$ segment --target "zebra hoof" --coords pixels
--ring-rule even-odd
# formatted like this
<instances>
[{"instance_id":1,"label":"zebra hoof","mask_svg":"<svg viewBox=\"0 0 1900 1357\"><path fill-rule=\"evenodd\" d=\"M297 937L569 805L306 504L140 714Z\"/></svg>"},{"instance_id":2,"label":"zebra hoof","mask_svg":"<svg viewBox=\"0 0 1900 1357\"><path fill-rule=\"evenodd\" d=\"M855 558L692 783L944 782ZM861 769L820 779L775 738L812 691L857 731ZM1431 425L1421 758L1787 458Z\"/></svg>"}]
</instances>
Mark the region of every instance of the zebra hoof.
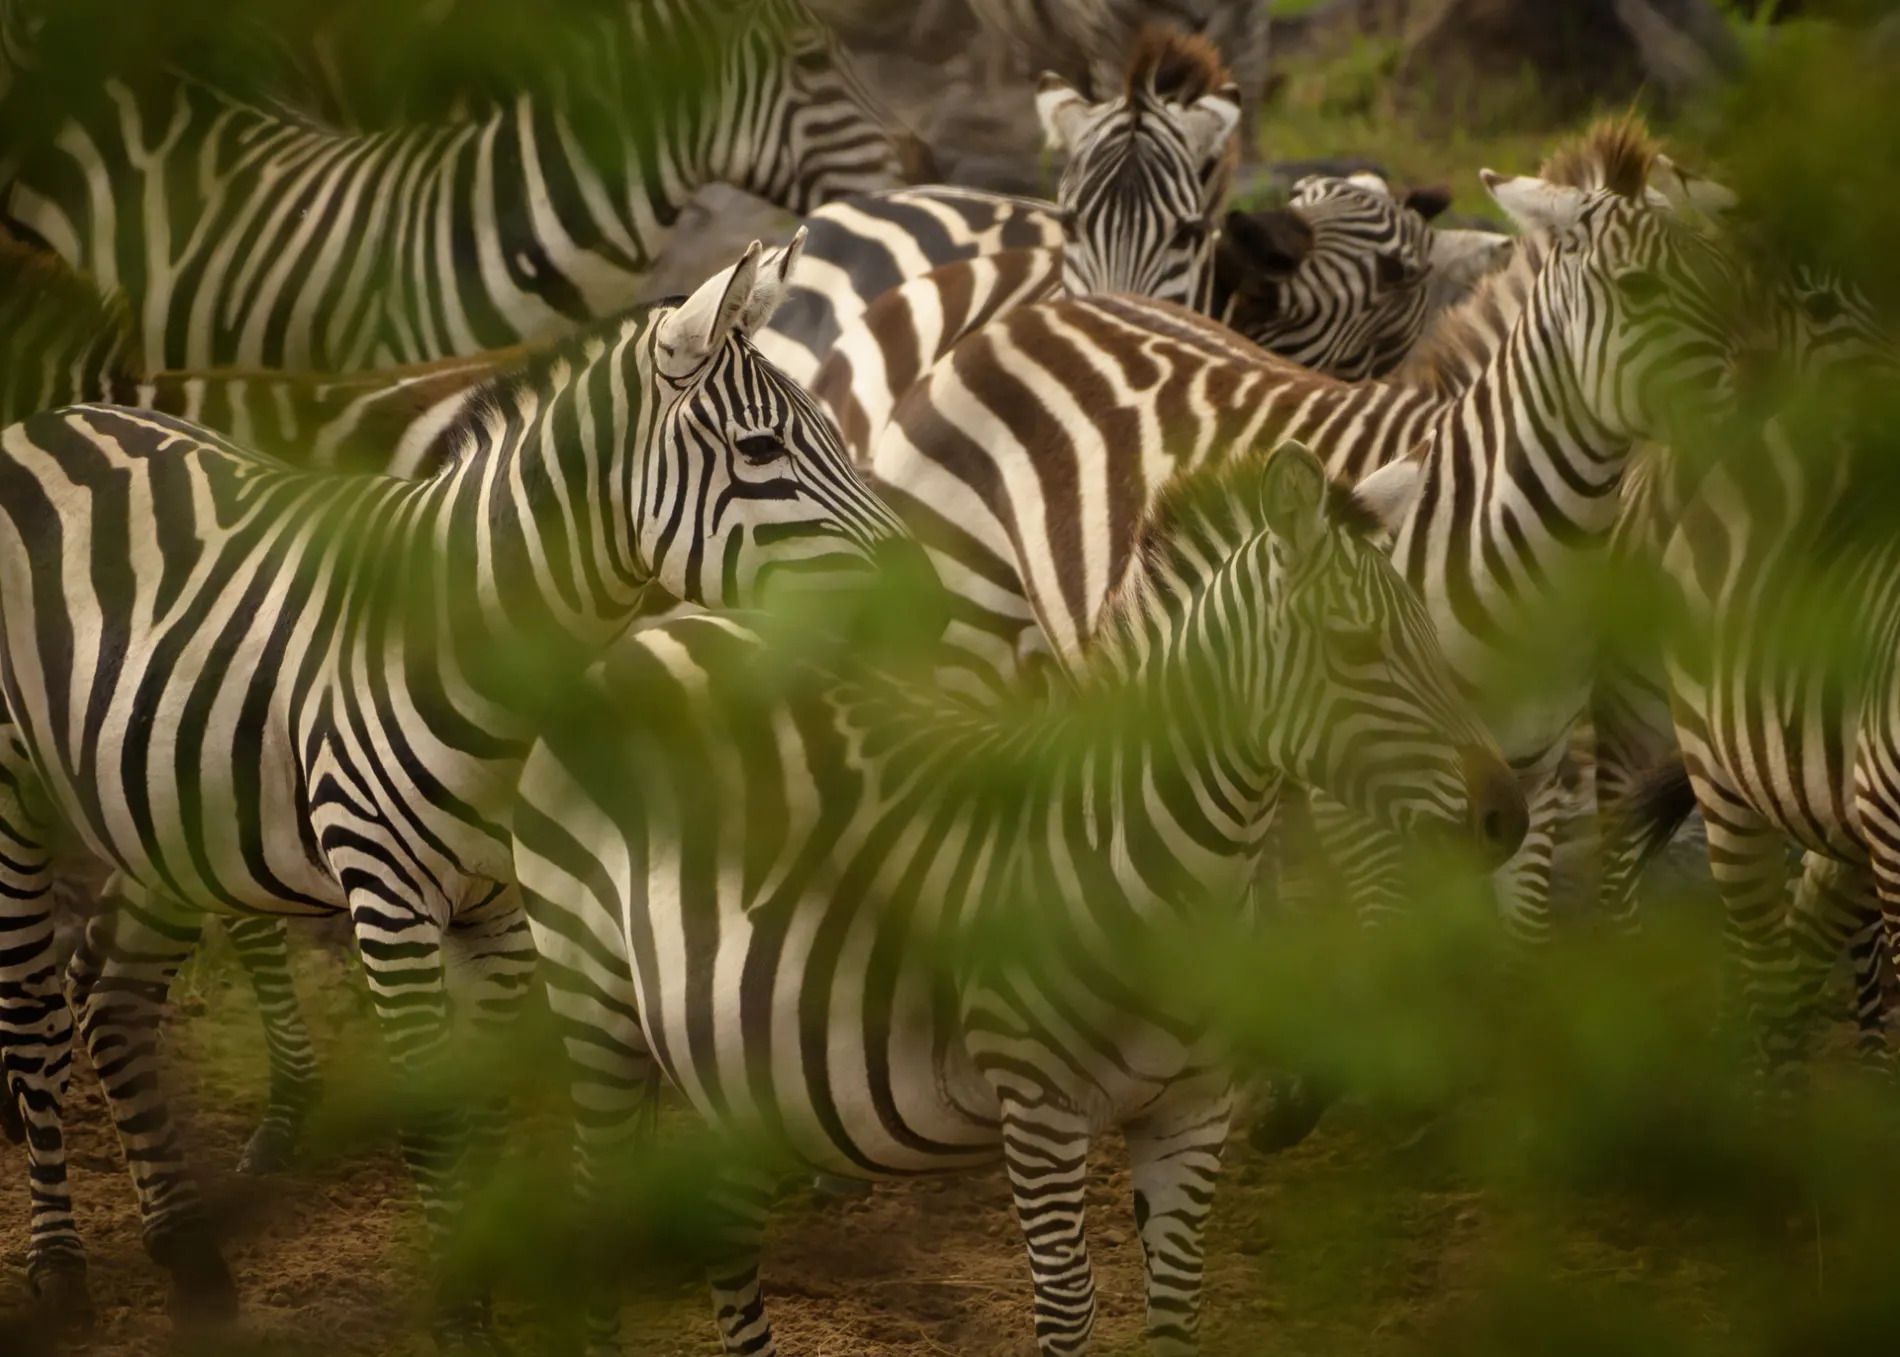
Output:
<instances>
[{"instance_id":1,"label":"zebra hoof","mask_svg":"<svg viewBox=\"0 0 1900 1357\"><path fill-rule=\"evenodd\" d=\"M1321 1117L1336 1099L1335 1093L1306 1078L1296 1078L1287 1082L1274 1085L1267 1112L1251 1128L1248 1135L1249 1142L1257 1151L1270 1154L1283 1152L1300 1144L1312 1133Z\"/></svg>"},{"instance_id":2,"label":"zebra hoof","mask_svg":"<svg viewBox=\"0 0 1900 1357\"><path fill-rule=\"evenodd\" d=\"M295 1132L280 1123L268 1120L260 1124L249 1139L236 1166L238 1175L257 1177L270 1176L286 1171L294 1162L297 1138Z\"/></svg>"},{"instance_id":3,"label":"zebra hoof","mask_svg":"<svg viewBox=\"0 0 1900 1357\"><path fill-rule=\"evenodd\" d=\"M62 1257L54 1261L30 1266L28 1276L38 1317L37 1323L57 1334L82 1335L90 1333L94 1325L94 1311L86 1278L84 1259Z\"/></svg>"},{"instance_id":4,"label":"zebra hoof","mask_svg":"<svg viewBox=\"0 0 1900 1357\"><path fill-rule=\"evenodd\" d=\"M235 1322L239 1308L237 1288L219 1249L206 1232L196 1230L167 1240L151 1250L154 1260L171 1274L171 1284L167 1305L174 1327L183 1330L215 1329Z\"/></svg>"}]
</instances>

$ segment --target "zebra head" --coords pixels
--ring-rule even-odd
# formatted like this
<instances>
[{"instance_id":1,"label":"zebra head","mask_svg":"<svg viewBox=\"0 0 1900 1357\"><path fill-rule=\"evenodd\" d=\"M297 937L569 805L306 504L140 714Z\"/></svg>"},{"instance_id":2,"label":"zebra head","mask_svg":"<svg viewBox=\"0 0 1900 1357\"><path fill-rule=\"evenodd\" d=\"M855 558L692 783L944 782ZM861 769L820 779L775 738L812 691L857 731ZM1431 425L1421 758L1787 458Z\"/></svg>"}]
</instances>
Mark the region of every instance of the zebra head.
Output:
<instances>
[{"instance_id":1,"label":"zebra head","mask_svg":"<svg viewBox=\"0 0 1900 1357\"><path fill-rule=\"evenodd\" d=\"M1689 403L1699 409L1730 396L1734 354L1760 330L1761 317L1748 300L1747 278L1730 254L1646 192L1649 154L1637 141L1615 149L1621 160L1596 188L1532 176L1504 177L1485 169L1480 175L1495 199L1525 230L1539 236L1548 253L1533 288L1533 308L1547 320L1542 334L1514 336L1536 347L1555 384L1574 383L1586 412L1611 435L1632 439L1661 435L1669 410Z\"/></svg>"},{"instance_id":2,"label":"zebra head","mask_svg":"<svg viewBox=\"0 0 1900 1357\"><path fill-rule=\"evenodd\" d=\"M1866 294L1851 281L1831 271L1799 260L1762 259L1763 250L1754 250L1751 261L1764 273L1760 281L1772 331L1772 363L1793 373L1892 372L1900 355L1891 330ZM1652 200L1666 203L1675 213L1717 238L1739 237L1745 249L1749 230L1738 195L1719 182L1684 168L1659 152L1649 190Z\"/></svg>"},{"instance_id":3,"label":"zebra head","mask_svg":"<svg viewBox=\"0 0 1900 1357\"><path fill-rule=\"evenodd\" d=\"M1158 498L1142 529L1140 551L1105 615L1096 652L1121 672L1152 661L1160 637L1192 679L1176 698L1189 731L1233 731L1232 749L1210 760L1226 777L1245 768L1264 778L1275 771L1318 788L1394 832L1436 829L1476 842L1489 863L1507 858L1522 838L1528 813L1516 779L1458 691L1425 607L1386 555L1383 537L1408 513L1428 466L1420 453L1351 491L1328 480L1320 461L1298 443L1286 443L1261 462L1247 457L1179 478ZM1189 602L1171 621L1163 619L1181 599Z\"/></svg>"},{"instance_id":4,"label":"zebra head","mask_svg":"<svg viewBox=\"0 0 1900 1357\"><path fill-rule=\"evenodd\" d=\"M707 106L712 126L700 132L720 138L712 160L717 176L801 215L838 197L893 188L930 176L928 153L911 133L894 130L895 122L863 85L834 33L797 0L692 0L725 12L733 25Z\"/></svg>"},{"instance_id":5,"label":"zebra head","mask_svg":"<svg viewBox=\"0 0 1900 1357\"><path fill-rule=\"evenodd\" d=\"M1317 175L1300 179L1286 208L1229 214L1215 261L1216 314L1232 328L1273 352L1348 381L1380 376L1392 370L1416 344L1428 317L1435 281L1468 285L1503 262L1509 238L1484 231L1437 231L1428 223L1450 203L1444 190L1412 190L1399 197L1376 173L1345 177Z\"/></svg>"},{"instance_id":6,"label":"zebra head","mask_svg":"<svg viewBox=\"0 0 1900 1357\"><path fill-rule=\"evenodd\" d=\"M734 606L755 604L770 580L781 576L807 583L860 582L886 545L911 544L908 532L857 474L831 423L804 391L761 356L750 340L785 296L805 236L802 228L787 248L763 255L755 241L737 264L707 281L687 300L663 313L648 330L657 397L652 460L641 472L634 547L649 579L689 602Z\"/></svg>"},{"instance_id":7,"label":"zebra head","mask_svg":"<svg viewBox=\"0 0 1900 1357\"><path fill-rule=\"evenodd\" d=\"M1261 696L1272 760L1290 774L1399 833L1450 827L1474 842L1490 866L1514 853L1527 827L1528 811L1517 780L1457 689L1424 604L1393 566L1384 541L1409 512L1430 465L1419 450L1349 490L1329 481L1320 462L1301 445L1289 442L1268 457L1258 493L1279 582L1262 650L1277 673Z\"/></svg>"},{"instance_id":8,"label":"zebra head","mask_svg":"<svg viewBox=\"0 0 1900 1357\"><path fill-rule=\"evenodd\" d=\"M1056 197L1064 232L1063 283L1072 294L1120 292L1154 297L1205 310L1208 299L1213 248L1236 157L1234 132L1240 115L1239 92L1211 46L1200 39L1172 32L1144 34L1130 63L1123 93L1096 104L1054 74L1043 75L1035 101L1050 148L1068 153Z\"/></svg>"}]
</instances>

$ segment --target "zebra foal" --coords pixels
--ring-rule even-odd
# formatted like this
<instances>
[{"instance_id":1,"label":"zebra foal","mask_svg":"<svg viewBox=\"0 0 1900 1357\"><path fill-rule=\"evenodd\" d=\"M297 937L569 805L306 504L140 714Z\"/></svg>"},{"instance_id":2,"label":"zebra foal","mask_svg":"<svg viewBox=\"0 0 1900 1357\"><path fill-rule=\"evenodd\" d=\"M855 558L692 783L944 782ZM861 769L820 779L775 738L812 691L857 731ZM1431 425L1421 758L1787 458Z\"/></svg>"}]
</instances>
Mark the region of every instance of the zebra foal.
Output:
<instances>
[{"instance_id":1,"label":"zebra foal","mask_svg":"<svg viewBox=\"0 0 1900 1357\"><path fill-rule=\"evenodd\" d=\"M53 963L46 846L51 818L115 870L115 930L80 1022L105 1084L140 1198L148 1248L187 1301L228 1307L232 1288L182 1163L165 1103L145 1081L158 1005L204 914L278 916L349 913L381 1023L398 1067L420 1074L440 1059L447 1036L443 945L469 954L476 1021L505 1024L522 998L533 955L511 886L506 801L538 723L598 649L630 623L649 580L681 598L718 605L754 601L772 579L815 589L868 578L874 550L903 532L855 474L823 415L750 347L795 261L798 241L763 262L757 247L682 303L649 308L556 347L531 369L494 383L467 414L448 464L425 481L294 472L162 415L87 405L38 415L0 434L0 667L10 719L0 811L0 925L10 940L0 968L0 1058L28 1125L35 1208L30 1270L43 1285L80 1295L83 1263L66 1188L58 1117L71 1024ZM404 1129L432 1241L440 1248L458 1215L460 1116L446 1114ZM437 1315L445 1331L472 1332L480 1306L444 1291ZM90 575L60 568L71 540L90 541Z\"/></svg>"},{"instance_id":2,"label":"zebra foal","mask_svg":"<svg viewBox=\"0 0 1900 1357\"><path fill-rule=\"evenodd\" d=\"M628 636L595 671L573 721L550 728L525 767L514 815L517 868L554 1008L573 1056L586 1183L629 1131L651 1059L716 1126L758 1125L775 1149L831 1174L871 1179L948 1171L1003 1157L1035 1280L1037 1345L1047 1355L1082 1352L1093 1324L1095 1294L1081 1226L1087 1154L1094 1133L1118 1125L1129 1139L1153 1340L1159 1352L1194 1352L1199 1319L1201 1237L1226 1130L1229 1088L1216 1034L1140 984L1128 963L1178 930L1192 901L1239 912L1284 776L1316 781L1400 832L1447 832L1471 840L1491 862L1512 851L1525 820L1515 781L1454 690L1420 605L1367 534L1381 530L1376 508L1331 485L1305 450L1290 446L1220 482L1162 498L1144 528L1142 554L1070 701L1021 711L977 710L930 684L850 666L762 694L755 677L770 649L733 619L693 619ZM734 1252L714 1268L715 1310L728 1353L775 1351L759 1290L756 1246L768 1195L742 1173L732 1182ZM985 949L1016 921L1035 942Z\"/></svg>"}]
</instances>

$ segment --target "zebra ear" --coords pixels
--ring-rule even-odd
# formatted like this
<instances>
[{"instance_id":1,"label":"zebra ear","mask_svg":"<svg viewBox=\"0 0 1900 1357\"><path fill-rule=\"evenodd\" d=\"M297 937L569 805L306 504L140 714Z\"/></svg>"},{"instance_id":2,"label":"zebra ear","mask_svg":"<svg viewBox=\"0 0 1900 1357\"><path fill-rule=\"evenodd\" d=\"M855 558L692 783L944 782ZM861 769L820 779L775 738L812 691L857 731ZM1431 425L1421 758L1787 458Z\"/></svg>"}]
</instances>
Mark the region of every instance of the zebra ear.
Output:
<instances>
[{"instance_id":1,"label":"zebra ear","mask_svg":"<svg viewBox=\"0 0 1900 1357\"><path fill-rule=\"evenodd\" d=\"M766 253L760 260L757 281L751 295L746 301L738 322L738 331L749 338L768 322L790 291L792 275L803 249L807 235L807 228L801 224L789 245Z\"/></svg>"},{"instance_id":2,"label":"zebra ear","mask_svg":"<svg viewBox=\"0 0 1900 1357\"><path fill-rule=\"evenodd\" d=\"M1282 280L1295 274L1314 246L1314 232L1309 222L1292 209L1280 208L1251 212L1229 211L1224 226L1221 249L1242 284L1255 274Z\"/></svg>"},{"instance_id":3,"label":"zebra ear","mask_svg":"<svg viewBox=\"0 0 1900 1357\"><path fill-rule=\"evenodd\" d=\"M1426 453L1433 443L1429 438L1410 453L1371 472L1359 480L1352 490L1352 498L1365 513L1378 522L1381 532L1388 538L1396 533L1414 507L1426 482Z\"/></svg>"},{"instance_id":4,"label":"zebra ear","mask_svg":"<svg viewBox=\"0 0 1900 1357\"><path fill-rule=\"evenodd\" d=\"M1427 221L1434 219L1450 207L1453 197L1452 189L1443 185L1414 187L1405 191L1402 200L1404 206L1416 212Z\"/></svg>"},{"instance_id":5,"label":"zebra ear","mask_svg":"<svg viewBox=\"0 0 1900 1357\"><path fill-rule=\"evenodd\" d=\"M758 278L761 244L754 240L736 265L708 279L686 300L660 321L656 333L656 360L661 371L672 378L686 377L701 368L724 342L737 323L754 292Z\"/></svg>"},{"instance_id":6,"label":"zebra ear","mask_svg":"<svg viewBox=\"0 0 1900 1357\"><path fill-rule=\"evenodd\" d=\"M1583 190L1554 184L1533 176L1502 176L1484 168L1479 176L1491 195L1523 231L1556 233L1566 230L1578 221L1586 196Z\"/></svg>"},{"instance_id":7,"label":"zebra ear","mask_svg":"<svg viewBox=\"0 0 1900 1357\"><path fill-rule=\"evenodd\" d=\"M1035 102L1048 150L1073 150L1090 122L1094 109L1088 100L1059 76L1051 72L1044 72L1039 79Z\"/></svg>"},{"instance_id":8,"label":"zebra ear","mask_svg":"<svg viewBox=\"0 0 1900 1357\"><path fill-rule=\"evenodd\" d=\"M1322 464L1302 443L1287 440L1267 458L1261 486L1261 510L1267 529L1296 550L1306 550L1315 545L1327 530L1325 507L1328 481Z\"/></svg>"},{"instance_id":9,"label":"zebra ear","mask_svg":"<svg viewBox=\"0 0 1900 1357\"><path fill-rule=\"evenodd\" d=\"M1686 216L1699 216L1720 220L1733 212L1739 204L1738 196L1723 185L1684 170L1665 154L1657 153L1652 167L1651 182L1653 188L1672 209Z\"/></svg>"},{"instance_id":10,"label":"zebra ear","mask_svg":"<svg viewBox=\"0 0 1900 1357\"><path fill-rule=\"evenodd\" d=\"M1435 275L1459 287L1469 286L1507 265L1515 248L1515 238L1502 233L1469 229L1435 229L1430 234L1429 260Z\"/></svg>"},{"instance_id":11,"label":"zebra ear","mask_svg":"<svg viewBox=\"0 0 1900 1357\"><path fill-rule=\"evenodd\" d=\"M1183 120L1190 153L1203 162L1220 160L1225 154L1228 143L1240 119L1240 95L1238 85L1230 82L1214 92L1201 96L1187 109Z\"/></svg>"}]
</instances>

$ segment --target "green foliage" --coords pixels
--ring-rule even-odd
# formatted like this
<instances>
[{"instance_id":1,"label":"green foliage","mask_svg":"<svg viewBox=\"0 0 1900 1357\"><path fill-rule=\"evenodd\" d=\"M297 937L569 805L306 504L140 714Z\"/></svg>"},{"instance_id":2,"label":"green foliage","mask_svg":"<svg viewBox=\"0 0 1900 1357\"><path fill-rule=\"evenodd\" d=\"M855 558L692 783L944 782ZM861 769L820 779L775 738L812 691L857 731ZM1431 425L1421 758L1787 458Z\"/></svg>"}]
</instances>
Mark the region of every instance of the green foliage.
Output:
<instances>
[{"instance_id":1,"label":"green foliage","mask_svg":"<svg viewBox=\"0 0 1900 1357\"><path fill-rule=\"evenodd\" d=\"M1128 972L1182 1013L1210 1016L1248 1072L1299 1070L1352 1091L1312 1144L1275 1160L1236 1143L1211 1242L1210 1347L1217 1353L1765 1357L1890 1349L1899 1320L1900 1096L1849 1059L1838 1023L1829 1025L1807 1087L1793 1109L1773 1116L1757 1103L1750 1034L1732 1007L1719 925L1702 894L1679 883L1655 899L1641 938L1599 939L1587 918L1569 920L1546 953L1526 958L1500 938L1488 889L1466 862L1420 849L1406 876L1419 887L1405 917L1370 933L1328 894L1311 904L1270 903L1258 928L1200 909L1167 950L1128 957ZM403 1117L473 1106L505 1090L521 1117L507 1149L480 1179L457 1266L501 1281L509 1326L529 1353L551 1347L594 1285L627 1291L650 1352L695 1351L705 1300L689 1280L708 1243L704 1191L723 1146L676 1105L627 1149L596 1213L579 1214L569 1193L565 1090L552 1023L541 1013L499 1051L470 1044L436 1084L399 1083L382 1060L360 985L333 948L303 957L304 993L317 996L328 1092L298 1173L322 1181L389 1141ZM1815 24L1769 30L1759 18L1752 64L1734 88L1686 117L1671 147L1741 192L1757 259L1814 261L1842 272L1891 310L1900 300L1900 88L1851 31ZM1488 210L1475 170L1531 171L1554 139L1511 123L1474 123L1439 136L1400 116L1386 95L1398 50L1371 39L1294 75L1259 130L1268 157L1368 155L1406 181L1451 183L1462 209ZM1780 582L1788 628L1775 642L1863 673L1891 659L1838 590L1840 554L1878 551L1896 539L1892 391L1852 410L1870 475L1826 546ZM1582 635L1642 653L1682 619L1653 572L1608 567L1591 577L1542 582L1556 600L1528 625L1498 681L1533 694L1547 689ZM217 45L238 0L173 0L94 24L55 24L33 101L79 90L98 71L180 59L228 75L234 49ZM392 25L372 87L449 90L496 79L495 58L535 67L561 23L547 7L496 6L445 46L403 37L423 12L343 5L347 23ZM176 996L201 1103L243 1120L264 1090L261 1042L230 957L210 949L181 977ZM911 646L939 604L898 588L840 624L814 609L778 615L794 644L753 676L766 691L810 662ZM1795 444L1826 457L1844 407L1830 392L1797 388L1774 395ZM1733 459L1749 432L1707 425L1684 435L1686 455ZM310 1352L407 1352L410 1339L394 1333L365 1339L306 1334ZM971 942L1006 958L1041 937L1032 912ZM336 16L314 0L276 0L289 24ZM788 1228L796 1241L823 1209L804 1201ZM1004 1221L988 1244L1010 1258L1019 1245ZM927 1197L915 1194L917 1232L934 1228ZM512 657L531 683L539 657Z\"/></svg>"}]
</instances>

